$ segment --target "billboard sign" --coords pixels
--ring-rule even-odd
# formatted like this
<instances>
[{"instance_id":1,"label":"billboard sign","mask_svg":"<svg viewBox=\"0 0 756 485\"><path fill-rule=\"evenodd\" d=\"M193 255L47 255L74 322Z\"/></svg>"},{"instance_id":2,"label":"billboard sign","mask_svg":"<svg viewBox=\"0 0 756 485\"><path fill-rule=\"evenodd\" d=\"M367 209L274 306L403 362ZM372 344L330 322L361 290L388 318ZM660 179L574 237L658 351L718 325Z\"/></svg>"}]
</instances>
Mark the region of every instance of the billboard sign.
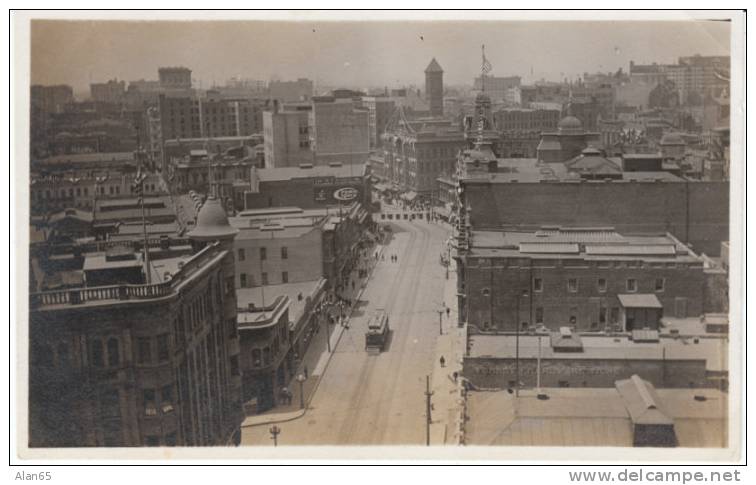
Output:
<instances>
[{"instance_id":1,"label":"billboard sign","mask_svg":"<svg viewBox=\"0 0 756 485\"><path fill-rule=\"evenodd\" d=\"M339 204L349 204L353 202L362 200L362 186L351 184L341 184L339 185L318 185L314 186L314 201L320 204L332 205Z\"/></svg>"}]
</instances>

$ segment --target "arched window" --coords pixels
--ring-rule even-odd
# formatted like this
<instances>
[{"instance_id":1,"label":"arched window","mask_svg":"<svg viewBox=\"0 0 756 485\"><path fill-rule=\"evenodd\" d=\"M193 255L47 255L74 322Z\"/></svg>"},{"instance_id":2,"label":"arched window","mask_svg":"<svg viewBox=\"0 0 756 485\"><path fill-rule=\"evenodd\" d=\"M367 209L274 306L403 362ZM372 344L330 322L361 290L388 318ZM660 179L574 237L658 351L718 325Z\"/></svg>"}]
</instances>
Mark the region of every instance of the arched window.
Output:
<instances>
[{"instance_id":1,"label":"arched window","mask_svg":"<svg viewBox=\"0 0 756 485\"><path fill-rule=\"evenodd\" d=\"M112 367L118 366L120 362L119 350L119 346L118 339L114 338L110 338L107 342L108 365Z\"/></svg>"}]
</instances>

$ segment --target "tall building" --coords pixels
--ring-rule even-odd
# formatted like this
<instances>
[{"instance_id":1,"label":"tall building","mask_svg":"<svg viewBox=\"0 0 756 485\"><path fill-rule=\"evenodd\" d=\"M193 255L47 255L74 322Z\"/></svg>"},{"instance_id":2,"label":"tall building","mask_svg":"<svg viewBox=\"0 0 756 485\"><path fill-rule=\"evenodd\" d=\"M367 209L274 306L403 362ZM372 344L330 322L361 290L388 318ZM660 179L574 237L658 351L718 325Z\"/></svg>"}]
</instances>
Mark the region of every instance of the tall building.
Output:
<instances>
[{"instance_id":1,"label":"tall building","mask_svg":"<svg viewBox=\"0 0 756 485\"><path fill-rule=\"evenodd\" d=\"M380 146L381 137L384 132L392 114L395 108L396 104L393 100L387 97L374 97L363 97L361 102L363 107L368 108L369 116L370 148L374 148Z\"/></svg>"},{"instance_id":2,"label":"tall building","mask_svg":"<svg viewBox=\"0 0 756 485\"><path fill-rule=\"evenodd\" d=\"M262 115L263 105L259 100L245 99L227 99L219 97L216 93L211 92L205 97L160 95L158 103L160 114L162 135L164 140L187 138L243 136L261 132L263 128L262 123Z\"/></svg>"},{"instance_id":3,"label":"tall building","mask_svg":"<svg viewBox=\"0 0 756 485\"><path fill-rule=\"evenodd\" d=\"M278 102L274 101L273 111L264 111L263 116L263 127L265 158L266 166L270 168L296 166L301 164L314 162L314 154L310 147L309 115L312 110L312 104L304 104L288 105L280 111Z\"/></svg>"},{"instance_id":4,"label":"tall building","mask_svg":"<svg viewBox=\"0 0 756 485\"><path fill-rule=\"evenodd\" d=\"M431 116L443 116L443 70L434 57L425 71L425 96L430 108L430 112Z\"/></svg>"},{"instance_id":5,"label":"tall building","mask_svg":"<svg viewBox=\"0 0 756 485\"><path fill-rule=\"evenodd\" d=\"M164 89L170 89L186 90L191 89L192 85L191 80L191 70L184 67L160 67L158 71L160 86Z\"/></svg>"},{"instance_id":6,"label":"tall building","mask_svg":"<svg viewBox=\"0 0 756 485\"><path fill-rule=\"evenodd\" d=\"M485 91L494 100L499 102L508 98L513 88L519 88L521 84L521 78L518 76L499 77L495 76L485 76L484 80L482 76L479 76L474 79L473 91Z\"/></svg>"},{"instance_id":7,"label":"tall building","mask_svg":"<svg viewBox=\"0 0 756 485\"><path fill-rule=\"evenodd\" d=\"M73 102L74 99L72 86L66 85L54 85L50 86L40 85L33 85L31 88L31 101L32 113L36 110L46 113L58 113L62 112L65 105Z\"/></svg>"},{"instance_id":8,"label":"tall building","mask_svg":"<svg viewBox=\"0 0 756 485\"><path fill-rule=\"evenodd\" d=\"M312 146L317 164L326 164L334 162L348 164L367 162L370 150L369 110L357 107L352 99L338 99L331 96L319 96L312 99L312 110L310 114L310 129Z\"/></svg>"},{"instance_id":9,"label":"tall building","mask_svg":"<svg viewBox=\"0 0 756 485\"><path fill-rule=\"evenodd\" d=\"M280 102L290 102L307 101L311 99L313 95L313 82L305 78L300 78L295 81L271 81L268 85L268 95L270 99L278 100Z\"/></svg>"},{"instance_id":10,"label":"tall building","mask_svg":"<svg viewBox=\"0 0 756 485\"><path fill-rule=\"evenodd\" d=\"M125 81L118 81L116 78L103 83L94 83L90 84L90 92L92 100L97 102L112 103L121 103L124 99L126 89L126 85Z\"/></svg>"},{"instance_id":11,"label":"tall building","mask_svg":"<svg viewBox=\"0 0 756 485\"><path fill-rule=\"evenodd\" d=\"M209 198L199 212L196 229L190 234L195 253L177 252L180 247L166 251L151 246L149 266L132 251L114 251L86 256L85 268L87 286L30 294L29 445L33 447L138 446L219 446L239 444L242 417L239 354L234 283L233 231L216 199ZM150 279L145 278L144 267L149 271Z\"/></svg>"}]
</instances>

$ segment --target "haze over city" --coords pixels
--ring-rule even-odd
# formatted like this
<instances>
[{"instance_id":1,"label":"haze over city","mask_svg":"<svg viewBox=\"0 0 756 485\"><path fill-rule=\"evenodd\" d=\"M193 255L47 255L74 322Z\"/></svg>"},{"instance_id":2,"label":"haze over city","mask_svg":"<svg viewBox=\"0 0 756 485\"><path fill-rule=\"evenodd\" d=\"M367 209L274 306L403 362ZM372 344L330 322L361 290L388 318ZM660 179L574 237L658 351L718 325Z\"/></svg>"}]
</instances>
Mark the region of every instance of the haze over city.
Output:
<instances>
[{"instance_id":1,"label":"haze over city","mask_svg":"<svg viewBox=\"0 0 756 485\"><path fill-rule=\"evenodd\" d=\"M202 21L186 22L164 21L34 21L31 30L31 84L71 84L77 95L86 95L90 83L116 78L128 81L155 78L158 66L181 65L191 68L196 86L207 88L233 77L267 80L309 77L318 86L373 87L395 87L422 83L422 68L435 56L444 69L447 85L470 84L480 68L480 44L486 44L486 55L493 67L492 76L521 75L524 81L574 79L586 72L614 72L621 68L626 71L631 60L637 63L674 63L680 55L726 55L730 50L729 23L709 21L619 22L556 22L552 21L496 22L344 22Z\"/></svg>"}]
</instances>

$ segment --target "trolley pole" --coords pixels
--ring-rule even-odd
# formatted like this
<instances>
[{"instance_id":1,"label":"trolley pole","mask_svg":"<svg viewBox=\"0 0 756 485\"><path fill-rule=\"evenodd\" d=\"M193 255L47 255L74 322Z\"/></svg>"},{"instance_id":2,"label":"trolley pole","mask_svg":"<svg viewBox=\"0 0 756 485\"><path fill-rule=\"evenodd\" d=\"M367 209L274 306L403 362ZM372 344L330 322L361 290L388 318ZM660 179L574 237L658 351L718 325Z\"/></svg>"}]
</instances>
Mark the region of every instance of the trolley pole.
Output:
<instances>
[{"instance_id":1,"label":"trolley pole","mask_svg":"<svg viewBox=\"0 0 756 485\"><path fill-rule=\"evenodd\" d=\"M430 391L429 376L426 376L426 389L425 393L426 399L426 446L430 446L430 426L432 421L431 410L432 410L431 403L431 397L434 393Z\"/></svg>"}]
</instances>

